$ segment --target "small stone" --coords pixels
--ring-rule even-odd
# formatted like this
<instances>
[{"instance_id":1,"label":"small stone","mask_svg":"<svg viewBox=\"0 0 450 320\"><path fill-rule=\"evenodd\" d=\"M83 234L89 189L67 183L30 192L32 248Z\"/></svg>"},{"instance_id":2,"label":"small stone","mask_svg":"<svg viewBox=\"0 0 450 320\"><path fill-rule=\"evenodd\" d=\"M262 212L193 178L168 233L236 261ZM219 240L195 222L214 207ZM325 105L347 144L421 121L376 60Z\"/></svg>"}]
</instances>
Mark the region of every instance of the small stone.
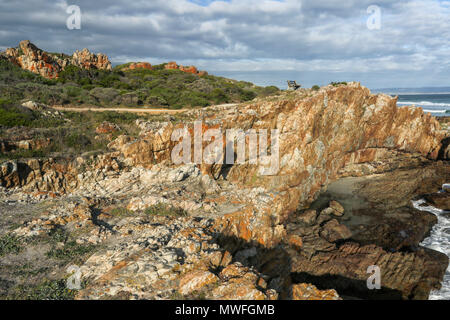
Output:
<instances>
[{"instance_id":1,"label":"small stone","mask_svg":"<svg viewBox=\"0 0 450 320\"><path fill-rule=\"evenodd\" d=\"M351 231L344 225L339 223L336 219L333 219L325 224L323 228L320 233L320 236L326 240L330 242L335 242L339 240L342 240L349 239L352 235Z\"/></svg>"},{"instance_id":2,"label":"small stone","mask_svg":"<svg viewBox=\"0 0 450 320\"><path fill-rule=\"evenodd\" d=\"M212 273L207 271L195 271L186 275L180 280L179 291L182 295L187 295L194 292L199 290L208 285L213 284L219 281L218 277Z\"/></svg>"},{"instance_id":3,"label":"small stone","mask_svg":"<svg viewBox=\"0 0 450 320\"><path fill-rule=\"evenodd\" d=\"M298 216L297 221L306 225L312 225L316 222L317 216L317 211L315 210L307 210Z\"/></svg>"},{"instance_id":4,"label":"small stone","mask_svg":"<svg viewBox=\"0 0 450 320\"><path fill-rule=\"evenodd\" d=\"M292 286L291 289L292 299L295 300L342 300L338 294L335 290L318 290L314 285L302 283L303 284L297 284Z\"/></svg>"},{"instance_id":5,"label":"small stone","mask_svg":"<svg viewBox=\"0 0 450 320\"><path fill-rule=\"evenodd\" d=\"M333 201L330 202L329 207L334 210L333 211L332 214L334 214L336 216L340 217L344 215L344 211L345 211L344 207L338 202L333 200Z\"/></svg>"}]
</instances>

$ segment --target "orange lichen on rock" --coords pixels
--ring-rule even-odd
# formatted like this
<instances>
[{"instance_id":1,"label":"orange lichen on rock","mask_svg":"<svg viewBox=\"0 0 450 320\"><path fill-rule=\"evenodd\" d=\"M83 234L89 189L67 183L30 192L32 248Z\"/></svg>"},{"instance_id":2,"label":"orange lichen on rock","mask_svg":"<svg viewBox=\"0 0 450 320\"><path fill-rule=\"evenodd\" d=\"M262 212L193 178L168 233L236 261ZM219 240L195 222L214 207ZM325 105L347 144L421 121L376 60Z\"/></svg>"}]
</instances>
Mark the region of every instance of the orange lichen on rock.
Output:
<instances>
[{"instance_id":1,"label":"orange lichen on rock","mask_svg":"<svg viewBox=\"0 0 450 320\"><path fill-rule=\"evenodd\" d=\"M292 299L295 300L342 300L338 294L335 290L318 290L315 286L310 284L303 283L301 284L297 284L292 286Z\"/></svg>"},{"instance_id":2,"label":"orange lichen on rock","mask_svg":"<svg viewBox=\"0 0 450 320\"><path fill-rule=\"evenodd\" d=\"M166 63L165 68L167 70L179 70L184 72L189 73L200 76L208 75L206 71L198 71L198 69L194 66L187 66L179 65L175 62L173 61Z\"/></svg>"},{"instance_id":3,"label":"orange lichen on rock","mask_svg":"<svg viewBox=\"0 0 450 320\"><path fill-rule=\"evenodd\" d=\"M62 57L52 54L50 54L38 48L28 40L20 41L19 48L9 48L1 55L11 62L19 66L23 69L39 74L44 77L50 79L58 78L60 72L64 70L69 65L74 65L84 69L91 69L112 70L111 63L106 55L102 54L92 54L87 48L80 51L77 50L71 57L62 55Z\"/></svg>"},{"instance_id":4,"label":"orange lichen on rock","mask_svg":"<svg viewBox=\"0 0 450 320\"><path fill-rule=\"evenodd\" d=\"M133 62L128 66L122 69L125 71L128 70L144 69L151 70L153 69L151 64L147 62Z\"/></svg>"}]
</instances>

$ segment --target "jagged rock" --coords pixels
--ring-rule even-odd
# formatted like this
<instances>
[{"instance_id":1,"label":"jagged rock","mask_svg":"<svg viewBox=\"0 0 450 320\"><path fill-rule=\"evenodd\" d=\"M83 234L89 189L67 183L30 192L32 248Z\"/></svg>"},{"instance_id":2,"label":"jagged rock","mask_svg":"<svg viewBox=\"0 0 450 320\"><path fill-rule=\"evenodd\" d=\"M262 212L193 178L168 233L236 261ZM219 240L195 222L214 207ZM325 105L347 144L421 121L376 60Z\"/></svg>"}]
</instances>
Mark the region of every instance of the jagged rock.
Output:
<instances>
[{"instance_id":1,"label":"jagged rock","mask_svg":"<svg viewBox=\"0 0 450 320\"><path fill-rule=\"evenodd\" d=\"M336 216L340 217L344 215L344 211L345 211L344 207L338 202L334 200L330 202L329 206L332 210L333 208L333 214Z\"/></svg>"},{"instance_id":2,"label":"jagged rock","mask_svg":"<svg viewBox=\"0 0 450 320\"><path fill-rule=\"evenodd\" d=\"M248 268L243 266L239 263L235 263L226 267L220 274L220 278L223 279L223 283L214 289L211 293L214 299L221 300L275 300L278 296L274 290L270 289L267 290L267 284L260 274Z\"/></svg>"},{"instance_id":3,"label":"jagged rock","mask_svg":"<svg viewBox=\"0 0 450 320\"><path fill-rule=\"evenodd\" d=\"M175 62L173 61L166 64L165 67L166 70L179 70L184 72L193 74L201 76L207 75L207 72L203 71L198 71L198 69L194 66L187 66L179 65Z\"/></svg>"},{"instance_id":4,"label":"jagged rock","mask_svg":"<svg viewBox=\"0 0 450 320\"><path fill-rule=\"evenodd\" d=\"M168 180L172 182L180 182L190 177L196 177L200 175L200 172L196 165L184 165L170 172L168 176Z\"/></svg>"},{"instance_id":5,"label":"jagged rock","mask_svg":"<svg viewBox=\"0 0 450 320\"><path fill-rule=\"evenodd\" d=\"M427 202L436 207L443 210L449 210L450 212L450 193L446 192L442 193L438 193L425 195L424 197Z\"/></svg>"},{"instance_id":6,"label":"jagged rock","mask_svg":"<svg viewBox=\"0 0 450 320\"><path fill-rule=\"evenodd\" d=\"M107 56L101 53L97 54L91 53L86 47L81 51L76 51L72 56L71 63L83 69L87 69L112 70L111 62L109 60Z\"/></svg>"},{"instance_id":7,"label":"jagged rock","mask_svg":"<svg viewBox=\"0 0 450 320\"><path fill-rule=\"evenodd\" d=\"M19 48L8 48L2 55L8 59L8 60L26 70L39 74L44 77L51 79L58 78L59 73L65 69L69 65L75 65L84 69L93 69L112 70L111 64L107 56L103 54L96 54L90 53L88 49L84 49L81 51L76 51L72 57L63 54L57 55L48 53L38 48L28 40L20 41Z\"/></svg>"},{"instance_id":8,"label":"jagged rock","mask_svg":"<svg viewBox=\"0 0 450 320\"><path fill-rule=\"evenodd\" d=\"M103 123L98 126L95 130L96 133L99 134L108 134L118 132L120 129L121 128L117 125L113 123L106 121L103 122Z\"/></svg>"},{"instance_id":9,"label":"jagged rock","mask_svg":"<svg viewBox=\"0 0 450 320\"><path fill-rule=\"evenodd\" d=\"M325 238L327 241L331 242L335 242L339 240L344 240L349 239L352 235L351 231L344 225L340 224L337 220L333 219L325 224L322 229L320 233L321 237Z\"/></svg>"},{"instance_id":10,"label":"jagged rock","mask_svg":"<svg viewBox=\"0 0 450 320\"><path fill-rule=\"evenodd\" d=\"M124 71L128 70L143 69L152 70L152 66L150 63L146 62L138 62L134 63L134 62L132 63L126 67L122 69Z\"/></svg>"},{"instance_id":11,"label":"jagged rock","mask_svg":"<svg viewBox=\"0 0 450 320\"><path fill-rule=\"evenodd\" d=\"M309 226L315 224L317 217L317 211L315 210L307 210L301 214L297 217L297 220L298 222Z\"/></svg>"},{"instance_id":12,"label":"jagged rock","mask_svg":"<svg viewBox=\"0 0 450 320\"><path fill-rule=\"evenodd\" d=\"M329 252L318 252L309 258L292 250L291 271L294 275L294 280L298 282L307 282L313 279L315 284L320 284L335 288L342 296L344 294L366 298L379 296L388 299L427 299L431 287L438 288L446 268L442 269L441 263L448 264L448 258L443 254L421 249L414 253L397 252L393 253L387 252L375 245L361 246L355 243L346 243L337 249ZM369 266L376 266L380 267L383 291L369 290L366 283L369 276L367 270ZM429 255L438 255L432 259Z\"/></svg>"},{"instance_id":13,"label":"jagged rock","mask_svg":"<svg viewBox=\"0 0 450 320\"><path fill-rule=\"evenodd\" d=\"M353 292L359 297L372 297L365 284L368 266L377 265L382 269L383 294L388 297L421 299L427 297L430 290L438 288L448 263L447 257L419 248L418 244L435 220L415 213L412 208L402 209L415 196L447 180L450 171L447 162L437 162L445 135L436 120L418 109L396 107L396 100L384 95L374 95L358 84L352 83L347 86L325 87L316 92L298 91L293 96L259 101L237 106L221 106L184 112L185 119L203 119L202 132L211 128L280 129L280 171L265 177L247 160L244 164L224 165L191 164L175 167L171 162L171 152L175 144L171 139L173 131L182 127L181 123L136 121L141 131L138 137L121 136L109 144L111 153L89 157L85 155L74 160L55 159L8 162L1 165L0 182L8 190L0 195L6 199L27 198L19 193L40 191L58 193L62 198L95 199L77 207L71 205L51 210L22 230L24 235L48 231L55 224L93 229L76 240L82 243L103 243L105 248L94 253L81 267L89 286L81 291L78 298L110 298L124 294L135 299L168 299L180 289L191 296L197 289L209 299L270 299L289 296L292 283L311 283L320 288L334 288L342 295ZM373 205L370 212L362 212L382 221L373 224L377 228L367 229L366 238L343 225L349 214L333 219L344 211L335 203L309 211L304 211L330 183L342 177L361 177L360 191ZM145 215L144 209L159 202L188 211L187 217L164 217ZM214 285L201 285L192 292L188 279L181 281L186 275ZM103 211L113 204L122 208L127 218ZM303 289L312 296L311 290L299 287L295 295L301 297ZM190 133L194 123L188 122L187 128Z\"/></svg>"},{"instance_id":14,"label":"jagged rock","mask_svg":"<svg viewBox=\"0 0 450 320\"><path fill-rule=\"evenodd\" d=\"M28 101L24 103L23 102L22 106L29 109L40 113L42 116L47 117L59 118L63 118L63 115L58 111L44 104L39 103L32 101Z\"/></svg>"},{"instance_id":15,"label":"jagged rock","mask_svg":"<svg viewBox=\"0 0 450 320\"><path fill-rule=\"evenodd\" d=\"M335 290L318 290L314 285L302 283L303 284L299 284L293 285L291 289L292 293L292 300L342 300L338 294Z\"/></svg>"},{"instance_id":16,"label":"jagged rock","mask_svg":"<svg viewBox=\"0 0 450 320\"><path fill-rule=\"evenodd\" d=\"M179 291L182 295L187 295L201 290L206 286L211 285L218 282L219 278L211 272L207 271L203 271L194 271L186 275L180 280L180 284Z\"/></svg>"}]
</instances>

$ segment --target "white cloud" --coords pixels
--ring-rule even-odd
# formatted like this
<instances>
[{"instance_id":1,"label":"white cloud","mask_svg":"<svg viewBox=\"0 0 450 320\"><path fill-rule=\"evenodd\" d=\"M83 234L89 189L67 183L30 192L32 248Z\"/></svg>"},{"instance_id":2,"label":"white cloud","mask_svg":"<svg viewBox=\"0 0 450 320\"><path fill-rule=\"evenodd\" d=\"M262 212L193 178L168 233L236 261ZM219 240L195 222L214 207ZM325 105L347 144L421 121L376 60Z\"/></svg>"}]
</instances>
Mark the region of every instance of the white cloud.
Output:
<instances>
[{"instance_id":1,"label":"white cloud","mask_svg":"<svg viewBox=\"0 0 450 320\"><path fill-rule=\"evenodd\" d=\"M107 53L116 63L131 59L138 60L148 60L152 63L174 60L184 64L193 63L206 70L229 71L295 70L313 72L339 72L367 78L367 74L384 72L397 79L396 73L418 72L438 74L435 81L442 82L442 75L450 73L450 1L426 0L407 0L403 1L387 0L351 0L347 1L251 0L212 1L208 6L185 0L174 0L130 1L120 0L40 1L38 7L33 0L16 1L0 0L0 47L15 46L20 40L29 39L46 50L70 52L83 47ZM82 31L70 31L65 28L65 8L69 2L78 4L82 11ZM366 26L367 7L373 4L379 5L382 10L381 30L368 30ZM422 81L434 81L429 76L417 80L419 85L426 85ZM369 85L376 86L382 81L375 79Z\"/></svg>"}]
</instances>

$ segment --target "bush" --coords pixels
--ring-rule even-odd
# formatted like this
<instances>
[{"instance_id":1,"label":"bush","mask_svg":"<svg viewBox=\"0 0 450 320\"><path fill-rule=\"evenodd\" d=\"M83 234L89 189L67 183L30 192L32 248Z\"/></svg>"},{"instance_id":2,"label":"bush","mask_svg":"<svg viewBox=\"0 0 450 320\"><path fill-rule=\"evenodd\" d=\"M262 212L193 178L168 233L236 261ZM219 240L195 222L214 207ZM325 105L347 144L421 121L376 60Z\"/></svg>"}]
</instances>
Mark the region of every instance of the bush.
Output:
<instances>
[{"instance_id":1,"label":"bush","mask_svg":"<svg viewBox=\"0 0 450 320\"><path fill-rule=\"evenodd\" d=\"M74 133L64 137L64 141L65 145L76 150L84 150L87 146L91 144L91 142L89 138L83 134L79 133Z\"/></svg>"},{"instance_id":2,"label":"bush","mask_svg":"<svg viewBox=\"0 0 450 320\"><path fill-rule=\"evenodd\" d=\"M75 296L76 291L68 289L66 282L63 278L59 280L45 280L36 286L28 286L20 285L15 288L15 292L12 294L12 298L16 300L73 300Z\"/></svg>"},{"instance_id":3,"label":"bush","mask_svg":"<svg viewBox=\"0 0 450 320\"><path fill-rule=\"evenodd\" d=\"M347 85L347 82L331 82L330 84L335 87L337 87L343 85Z\"/></svg>"},{"instance_id":4,"label":"bush","mask_svg":"<svg viewBox=\"0 0 450 320\"><path fill-rule=\"evenodd\" d=\"M91 69L86 70L70 64L59 75L57 80L47 79L18 67L3 59L0 63L0 96L10 99L14 102L18 102L24 99L28 99L50 105L61 104L94 104L102 106L114 106L123 104L129 106L142 105L147 103L175 108L204 107L214 104L248 101L254 99L257 95L266 96L276 94L280 90L274 86L264 88L255 86L249 82L232 80L220 77L209 75L201 77L178 70L164 70L165 64L153 66L153 70L142 69L121 71L126 65L116 66L113 71Z\"/></svg>"},{"instance_id":5,"label":"bush","mask_svg":"<svg viewBox=\"0 0 450 320\"><path fill-rule=\"evenodd\" d=\"M50 257L62 260L69 261L82 258L87 254L93 251L95 247L94 245L83 245L77 244L74 240L69 242L65 243L63 248L52 248L48 253L47 251L47 256Z\"/></svg>"},{"instance_id":6,"label":"bush","mask_svg":"<svg viewBox=\"0 0 450 320\"><path fill-rule=\"evenodd\" d=\"M244 101L248 101L253 100L257 96L255 92L247 90L243 90L240 96L243 102Z\"/></svg>"},{"instance_id":7,"label":"bush","mask_svg":"<svg viewBox=\"0 0 450 320\"><path fill-rule=\"evenodd\" d=\"M187 212L180 208L175 208L166 204L161 203L152 206L146 209L145 212L146 214L154 216L162 216L175 217L179 217L188 216Z\"/></svg>"},{"instance_id":8,"label":"bush","mask_svg":"<svg viewBox=\"0 0 450 320\"><path fill-rule=\"evenodd\" d=\"M33 119L30 115L20 111L20 110L14 107L11 107L7 109L2 106L0 106L0 125L3 126L7 127L24 126L30 126Z\"/></svg>"},{"instance_id":9,"label":"bush","mask_svg":"<svg viewBox=\"0 0 450 320\"><path fill-rule=\"evenodd\" d=\"M316 91L320 90L320 86L316 85L313 85L315 86L312 86L312 90Z\"/></svg>"},{"instance_id":10,"label":"bush","mask_svg":"<svg viewBox=\"0 0 450 320\"><path fill-rule=\"evenodd\" d=\"M12 253L16 254L20 252L23 248L23 246L21 240L17 237L13 235L7 235L9 234L2 236L0 239L0 256L3 256Z\"/></svg>"}]
</instances>

